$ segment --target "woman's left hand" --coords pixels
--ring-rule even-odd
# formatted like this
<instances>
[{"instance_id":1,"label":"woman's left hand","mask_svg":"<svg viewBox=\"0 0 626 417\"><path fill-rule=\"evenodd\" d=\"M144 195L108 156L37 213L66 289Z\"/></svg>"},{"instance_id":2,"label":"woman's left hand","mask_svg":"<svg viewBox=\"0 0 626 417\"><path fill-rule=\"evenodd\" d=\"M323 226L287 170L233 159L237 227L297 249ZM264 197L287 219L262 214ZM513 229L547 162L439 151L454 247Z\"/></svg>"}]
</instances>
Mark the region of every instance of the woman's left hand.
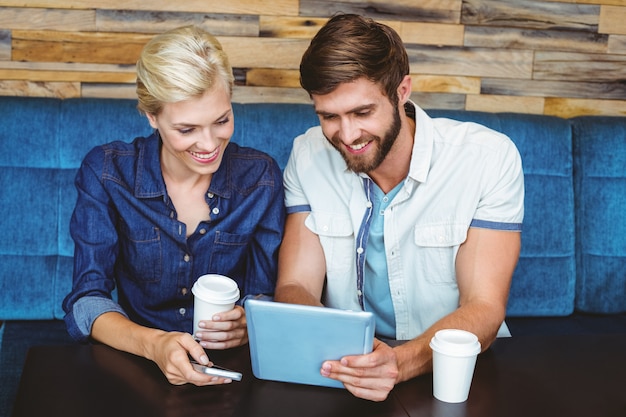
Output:
<instances>
[{"instance_id":1,"label":"woman's left hand","mask_svg":"<svg viewBox=\"0 0 626 417\"><path fill-rule=\"evenodd\" d=\"M245 311L241 306L236 306L231 310L219 313L213 316L213 320L201 320L198 325L202 330L193 335L205 349L211 349L222 350L243 345L248 342L247 325Z\"/></svg>"}]
</instances>

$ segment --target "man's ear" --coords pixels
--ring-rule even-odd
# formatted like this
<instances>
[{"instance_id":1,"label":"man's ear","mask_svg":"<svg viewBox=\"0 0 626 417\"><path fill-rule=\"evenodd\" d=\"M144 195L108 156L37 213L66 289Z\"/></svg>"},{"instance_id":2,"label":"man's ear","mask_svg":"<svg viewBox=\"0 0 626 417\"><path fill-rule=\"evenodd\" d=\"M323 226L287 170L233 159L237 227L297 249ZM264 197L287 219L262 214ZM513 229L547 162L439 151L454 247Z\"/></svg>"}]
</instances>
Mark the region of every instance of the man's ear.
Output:
<instances>
[{"instance_id":1,"label":"man's ear","mask_svg":"<svg viewBox=\"0 0 626 417\"><path fill-rule=\"evenodd\" d=\"M398 87L397 91L399 103L400 106L404 105L410 98L412 91L412 80L410 75L405 75Z\"/></svg>"}]
</instances>

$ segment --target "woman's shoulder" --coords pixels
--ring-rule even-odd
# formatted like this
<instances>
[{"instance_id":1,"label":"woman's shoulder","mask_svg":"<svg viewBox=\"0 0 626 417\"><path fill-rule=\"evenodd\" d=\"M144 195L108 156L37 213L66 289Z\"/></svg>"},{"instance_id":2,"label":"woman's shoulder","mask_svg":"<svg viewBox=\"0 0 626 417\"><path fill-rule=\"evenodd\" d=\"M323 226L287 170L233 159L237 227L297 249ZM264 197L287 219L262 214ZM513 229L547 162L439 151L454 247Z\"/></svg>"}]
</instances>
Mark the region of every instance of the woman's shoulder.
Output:
<instances>
[{"instance_id":1,"label":"woman's shoulder","mask_svg":"<svg viewBox=\"0 0 626 417\"><path fill-rule=\"evenodd\" d=\"M227 146L222 163L223 168L226 170L227 176L239 183L248 183L258 185L262 183L272 184L277 183L282 183L282 171L274 158L265 152L254 148L241 146L231 141Z\"/></svg>"}]
</instances>

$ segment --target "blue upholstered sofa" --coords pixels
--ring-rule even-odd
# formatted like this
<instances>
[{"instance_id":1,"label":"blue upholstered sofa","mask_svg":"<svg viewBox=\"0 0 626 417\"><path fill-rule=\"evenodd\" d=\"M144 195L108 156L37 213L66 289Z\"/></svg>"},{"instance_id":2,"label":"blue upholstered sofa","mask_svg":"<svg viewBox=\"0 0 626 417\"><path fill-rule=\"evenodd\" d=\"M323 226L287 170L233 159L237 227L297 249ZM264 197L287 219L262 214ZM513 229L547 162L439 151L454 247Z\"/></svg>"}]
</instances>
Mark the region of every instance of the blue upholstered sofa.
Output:
<instances>
[{"instance_id":1,"label":"blue upholstered sofa","mask_svg":"<svg viewBox=\"0 0 626 417\"><path fill-rule=\"evenodd\" d=\"M567 120L548 116L431 110L431 115L478 122L509 135L521 151L525 174L526 195L521 257L514 276L508 308L509 324L513 334L568 331L626 331L626 126L626 117L580 117ZM61 301L71 287L73 245L68 232L69 220L75 199L74 176L84 155L93 146L113 140L128 140L151 131L146 119L138 113L133 100L91 99L57 99L0 97L0 192L2 205L0 251L0 396L0 410L5 409L15 391L27 347L36 344L69 343L62 321ZM318 122L311 105L269 104L235 104L235 142L267 151L284 167L290 151L292 138Z\"/></svg>"}]
</instances>

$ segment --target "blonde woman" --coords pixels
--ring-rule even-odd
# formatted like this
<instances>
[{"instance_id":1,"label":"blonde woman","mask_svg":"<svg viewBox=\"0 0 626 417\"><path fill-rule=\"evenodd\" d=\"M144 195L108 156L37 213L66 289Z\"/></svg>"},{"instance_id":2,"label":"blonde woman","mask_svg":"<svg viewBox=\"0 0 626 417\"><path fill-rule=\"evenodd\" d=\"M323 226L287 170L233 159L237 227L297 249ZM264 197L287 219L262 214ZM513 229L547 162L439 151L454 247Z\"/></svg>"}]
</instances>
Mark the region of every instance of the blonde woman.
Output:
<instances>
[{"instance_id":1,"label":"blonde woman","mask_svg":"<svg viewBox=\"0 0 626 417\"><path fill-rule=\"evenodd\" d=\"M138 107L154 129L152 136L136 138L132 143L114 142L94 148L86 157L76 177L78 196L70 227L75 244L73 289L64 301L65 319L70 336L81 341L93 340L153 360L172 384L191 383L197 385L228 383L229 379L202 374L191 367L189 355L202 364L211 364L204 349L226 349L247 343L246 319L242 304L244 297L273 294L275 284L278 247L281 241L284 220L283 195L281 172L275 161L264 153L229 142L234 130L234 117L231 101L233 74L226 55L215 37L198 27L188 26L169 31L154 38L145 46L137 63L137 83ZM193 303L191 288L198 277L208 272L228 275L238 283L242 297L233 310L202 321L201 325L205 330L192 335ZM116 288L117 298L111 295Z\"/></svg>"}]
</instances>

